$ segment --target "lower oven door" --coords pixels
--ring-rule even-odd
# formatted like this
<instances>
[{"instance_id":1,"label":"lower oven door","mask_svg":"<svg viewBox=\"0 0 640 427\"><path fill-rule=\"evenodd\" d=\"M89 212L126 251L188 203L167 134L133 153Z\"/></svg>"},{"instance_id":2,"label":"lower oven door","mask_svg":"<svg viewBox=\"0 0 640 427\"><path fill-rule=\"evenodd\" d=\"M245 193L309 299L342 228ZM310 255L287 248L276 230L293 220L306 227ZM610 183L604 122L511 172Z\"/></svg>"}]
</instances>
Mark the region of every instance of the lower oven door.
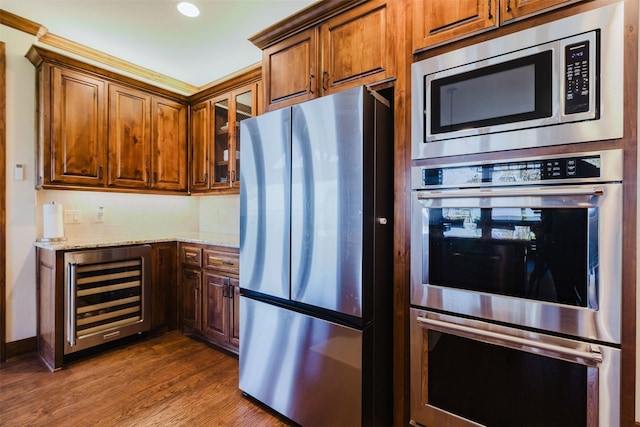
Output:
<instances>
[{"instance_id":1,"label":"lower oven door","mask_svg":"<svg viewBox=\"0 0 640 427\"><path fill-rule=\"evenodd\" d=\"M411 308L411 425L438 426L589 426L613 427L619 425L620 349L526 331L479 321L438 314Z\"/></svg>"}]
</instances>

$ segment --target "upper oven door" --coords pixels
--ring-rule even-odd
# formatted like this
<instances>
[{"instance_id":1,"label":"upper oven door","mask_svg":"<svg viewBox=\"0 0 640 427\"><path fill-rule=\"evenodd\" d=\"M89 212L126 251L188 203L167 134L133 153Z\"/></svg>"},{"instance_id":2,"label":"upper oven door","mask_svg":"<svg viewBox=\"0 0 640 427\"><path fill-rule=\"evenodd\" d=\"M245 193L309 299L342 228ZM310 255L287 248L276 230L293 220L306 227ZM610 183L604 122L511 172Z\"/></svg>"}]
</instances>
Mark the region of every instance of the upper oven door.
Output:
<instances>
[{"instance_id":1,"label":"upper oven door","mask_svg":"<svg viewBox=\"0 0 640 427\"><path fill-rule=\"evenodd\" d=\"M620 343L621 219L622 185L614 183L566 186L499 187L493 188L431 191L421 190L412 192L411 279L411 304L416 306L556 332L605 342Z\"/></svg>"}]
</instances>

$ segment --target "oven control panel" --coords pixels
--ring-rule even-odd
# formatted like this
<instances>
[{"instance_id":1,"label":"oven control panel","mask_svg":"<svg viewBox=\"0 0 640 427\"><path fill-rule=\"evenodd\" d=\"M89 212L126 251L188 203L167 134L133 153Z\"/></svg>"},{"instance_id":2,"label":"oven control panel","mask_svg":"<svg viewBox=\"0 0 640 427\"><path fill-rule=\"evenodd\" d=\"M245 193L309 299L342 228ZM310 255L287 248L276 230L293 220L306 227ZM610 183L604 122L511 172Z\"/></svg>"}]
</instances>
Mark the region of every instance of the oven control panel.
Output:
<instances>
[{"instance_id":1,"label":"oven control panel","mask_svg":"<svg viewBox=\"0 0 640 427\"><path fill-rule=\"evenodd\" d=\"M486 186L524 185L585 182L609 182L622 181L622 150L611 150L609 151L584 153L565 155L519 159L514 160L418 167L414 167L412 171L412 189L433 188L452 188Z\"/></svg>"}]
</instances>

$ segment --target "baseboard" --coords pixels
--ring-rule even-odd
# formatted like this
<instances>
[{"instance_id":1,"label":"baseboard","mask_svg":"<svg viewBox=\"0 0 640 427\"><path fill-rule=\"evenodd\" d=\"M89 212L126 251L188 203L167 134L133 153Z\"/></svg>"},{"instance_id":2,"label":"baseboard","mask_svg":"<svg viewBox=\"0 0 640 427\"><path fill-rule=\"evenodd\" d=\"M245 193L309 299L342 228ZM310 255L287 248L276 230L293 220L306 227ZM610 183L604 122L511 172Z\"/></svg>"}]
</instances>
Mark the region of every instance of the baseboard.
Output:
<instances>
[{"instance_id":1,"label":"baseboard","mask_svg":"<svg viewBox=\"0 0 640 427\"><path fill-rule=\"evenodd\" d=\"M37 341L35 336L33 337L27 338L20 340L5 343L6 355L7 359L18 356L34 352L36 352L37 348Z\"/></svg>"}]
</instances>

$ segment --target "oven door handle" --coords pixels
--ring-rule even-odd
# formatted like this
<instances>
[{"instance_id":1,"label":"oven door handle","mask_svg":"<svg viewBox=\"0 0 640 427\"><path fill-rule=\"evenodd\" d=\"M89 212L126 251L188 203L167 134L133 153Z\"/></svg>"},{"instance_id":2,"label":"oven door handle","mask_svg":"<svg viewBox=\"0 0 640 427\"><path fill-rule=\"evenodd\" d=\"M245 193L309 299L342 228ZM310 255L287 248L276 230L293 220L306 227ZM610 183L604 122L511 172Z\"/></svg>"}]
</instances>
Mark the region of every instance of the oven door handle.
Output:
<instances>
[{"instance_id":1,"label":"oven door handle","mask_svg":"<svg viewBox=\"0 0 640 427\"><path fill-rule=\"evenodd\" d=\"M497 343L513 348L518 349L525 347L533 349L543 350L547 352L554 353L571 360L580 360L591 361L597 363L601 363L603 359L600 349L595 344L588 344L591 350L587 351L581 350L530 339L502 334L495 332L471 327L424 317L416 317L419 323L435 327L441 330L462 333L468 337L479 337L489 340L486 342ZM539 352L532 351L534 354Z\"/></svg>"},{"instance_id":2,"label":"oven door handle","mask_svg":"<svg viewBox=\"0 0 640 427\"><path fill-rule=\"evenodd\" d=\"M418 192L417 198L421 200L430 199L459 198L490 197L534 197L557 196L602 196L604 193L604 188L600 186L595 187L581 188L569 188L565 187L561 188L544 188L538 187L534 188L502 189L498 190L496 189L484 190L480 189L468 190L423 191Z\"/></svg>"}]
</instances>

